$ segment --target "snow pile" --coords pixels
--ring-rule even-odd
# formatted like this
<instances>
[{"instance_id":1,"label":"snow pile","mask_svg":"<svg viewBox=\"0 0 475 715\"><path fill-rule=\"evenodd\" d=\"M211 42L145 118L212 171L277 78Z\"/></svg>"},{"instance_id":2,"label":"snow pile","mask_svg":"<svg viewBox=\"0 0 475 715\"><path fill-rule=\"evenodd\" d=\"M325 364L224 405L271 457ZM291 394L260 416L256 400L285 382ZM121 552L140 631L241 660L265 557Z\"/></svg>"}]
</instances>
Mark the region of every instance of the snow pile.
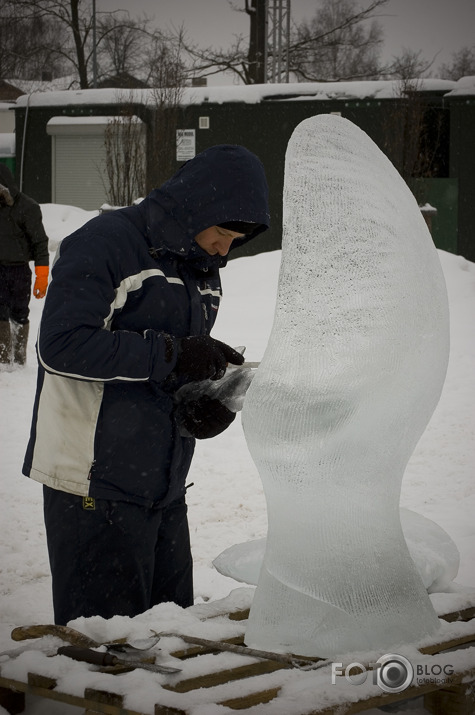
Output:
<instances>
[{"instance_id":1,"label":"snow pile","mask_svg":"<svg viewBox=\"0 0 475 715\"><path fill-rule=\"evenodd\" d=\"M467 76L461 78L456 82L455 86L451 91L447 93L447 96L466 96L475 95L475 76Z\"/></svg>"},{"instance_id":2,"label":"snow pile","mask_svg":"<svg viewBox=\"0 0 475 715\"><path fill-rule=\"evenodd\" d=\"M99 214L98 210L87 211L80 208L58 204L42 204L41 208L45 229L49 239L49 246L50 252L54 254L61 240L81 227L86 222Z\"/></svg>"}]
</instances>

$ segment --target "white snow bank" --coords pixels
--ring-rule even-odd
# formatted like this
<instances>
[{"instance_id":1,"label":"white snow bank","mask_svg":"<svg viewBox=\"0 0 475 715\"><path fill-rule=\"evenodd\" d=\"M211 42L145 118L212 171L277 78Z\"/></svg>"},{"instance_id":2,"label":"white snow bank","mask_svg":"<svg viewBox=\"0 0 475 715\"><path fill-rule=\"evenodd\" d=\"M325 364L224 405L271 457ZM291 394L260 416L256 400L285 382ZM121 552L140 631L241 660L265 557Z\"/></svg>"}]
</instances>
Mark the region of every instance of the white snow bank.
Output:
<instances>
[{"instance_id":1,"label":"white snow bank","mask_svg":"<svg viewBox=\"0 0 475 715\"><path fill-rule=\"evenodd\" d=\"M49 251L55 252L61 240L66 236L78 229L85 223L99 214L98 210L89 211L79 208L67 205L55 204L41 204L41 208L45 229L49 239Z\"/></svg>"},{"instance_id":2,"label":"white snow bank","mask_svg":"<svg viewBox=\"0 0 475 715\"><path fill-rule=\"evenodd\" d=\"M272 98L293 98L325 100L339 98L356 99L373 98L392 98L398 95L401 84L399 80L376 80L368 81L284 83L253 85L236 85L209 87L184 87L181 103L184 105L232 102L257 103ZM149 104L156 103L156 89L89 89L63 91L37 92L29 96L25 95L18 98L16 106L24 106L28 104L32 107L86 104L112 104L122 101ZM434 92L449 92L457 87L455 81L429 78L417 80L418 87L421 91ZM473 87L467 86L465 94L474 94ZM465 90L461 84L459 92Z\"/></svg>"},{"instance_id":3,"label":"white snow bank","mask_svg":"<svg viewBox=\"0 0 475 715\"><path fill-rule=\"evenodd\" d=\"M454 88L448 92L446 96L456 96L475 95L475 75L460 78L456 83Z\"/></svg>"}]
</instances>

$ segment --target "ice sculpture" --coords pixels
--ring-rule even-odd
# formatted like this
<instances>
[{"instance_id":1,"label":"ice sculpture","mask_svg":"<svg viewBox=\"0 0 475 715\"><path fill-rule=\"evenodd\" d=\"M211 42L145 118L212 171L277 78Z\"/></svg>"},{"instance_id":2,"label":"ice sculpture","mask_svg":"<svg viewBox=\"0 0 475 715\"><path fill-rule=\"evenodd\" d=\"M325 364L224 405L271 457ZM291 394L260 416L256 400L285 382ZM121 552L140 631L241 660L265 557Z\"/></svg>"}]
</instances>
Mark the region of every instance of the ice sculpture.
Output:
<instances>
[{"instance_id":1,"label":"ice sculpture","mask_svg":"<svg viewBox=\"0 0 475 715\"><path fill-rule=\"evenodd\" d=\"M418 639L438 629L438 620L406 546L399 517L400 487L406 464L439 399L448 361L448 307L444 279L436 250L414 198L394 167L368 136L349 121L333 115L322 115L304 120L293 132L286 155L283 207L283 249L274 322L265 355L244 401L243 424L246 440L264 485L268 514L268 531L265 555L245 637L247 645L264 649L327 657L355 650L381 649Z\"/></svg>"},{"instance_id":2,"label":"ice sculpture","mask_svg":"<svg viewBox=\"0 0 475 715\"><path fill-rule=\"evenodd\" d=\"M450 591L459 568L460 555L456 544L442 527L433 521L411 510L400 508L400 516L402 529L409 552L419 574L428 593L438 593ZM213 561L213 566L223 575L248 584L257 585L266 547L266 537L236 544L224 550Z\"/></svg>"}]
</instances>

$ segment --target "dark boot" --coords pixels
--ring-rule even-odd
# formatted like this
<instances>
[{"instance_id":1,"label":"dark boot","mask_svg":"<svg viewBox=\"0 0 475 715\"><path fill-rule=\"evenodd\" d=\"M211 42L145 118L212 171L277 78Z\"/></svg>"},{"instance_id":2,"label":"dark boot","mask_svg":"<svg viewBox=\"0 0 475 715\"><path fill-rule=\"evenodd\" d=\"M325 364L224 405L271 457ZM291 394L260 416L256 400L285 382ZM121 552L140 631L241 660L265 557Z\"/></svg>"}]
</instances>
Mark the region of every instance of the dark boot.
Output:
<instances>
[{"instance_id":1,"label":"dark boot","mask_svg":"<svg viewBox=\"0 0 475 715\"><path fill-rule=\"evenodd\" d=\"M27 347L29 328L29 322L23 324L14 322L12 331L13 353L13 359L15 364L22 365L26 364Z\"/></svg>"},{"instance_id":2,"label":"dark boot","mask_svg":"<svg viewBox=\"0 0 475 715\"><path fill-rule=\"evenodd\" d=\"M9 364L11 360L12 340L11 329L9 321L2 320L0 323L0 364Z\"/></svg>"}]
</instances>

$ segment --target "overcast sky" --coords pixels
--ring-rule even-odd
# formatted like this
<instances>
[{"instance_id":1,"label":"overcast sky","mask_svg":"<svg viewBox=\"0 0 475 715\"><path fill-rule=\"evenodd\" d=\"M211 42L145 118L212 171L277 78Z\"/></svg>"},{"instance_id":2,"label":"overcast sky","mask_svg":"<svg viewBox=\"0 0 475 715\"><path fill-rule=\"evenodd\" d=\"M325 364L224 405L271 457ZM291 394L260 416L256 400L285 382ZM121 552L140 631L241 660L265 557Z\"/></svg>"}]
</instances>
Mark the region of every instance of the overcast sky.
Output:
<instances>
[{"instance_id":1,"label":"overcast sky","mask_svg":"<svg viewBox=\"0 0 475 715\"><path fill-rule=\"evenodd\" d=\"M385 35L384 58L389 59L400 52L403 47L421 51L426 59L430 60L435 56L434 68L451 59L451 54L462 47L475 45L475 0L391 0L381 11L382 15L379 20L383 26ZM96 10L127 9L133 17L143 13L154 20L156 25L163 28L184 25L188 36L203 46L224 47L231 42L235 34L247 35L249 24L246 14L233 11L228 0L132 0L96 0ZM291 0L291 20L298 22L305 18L310 19L319 5L318 0ZM232 0L236 7L244 7L244 0ZM370 1L359 0L359 5L365 7Z\"/></svg>"}]
</instances>

